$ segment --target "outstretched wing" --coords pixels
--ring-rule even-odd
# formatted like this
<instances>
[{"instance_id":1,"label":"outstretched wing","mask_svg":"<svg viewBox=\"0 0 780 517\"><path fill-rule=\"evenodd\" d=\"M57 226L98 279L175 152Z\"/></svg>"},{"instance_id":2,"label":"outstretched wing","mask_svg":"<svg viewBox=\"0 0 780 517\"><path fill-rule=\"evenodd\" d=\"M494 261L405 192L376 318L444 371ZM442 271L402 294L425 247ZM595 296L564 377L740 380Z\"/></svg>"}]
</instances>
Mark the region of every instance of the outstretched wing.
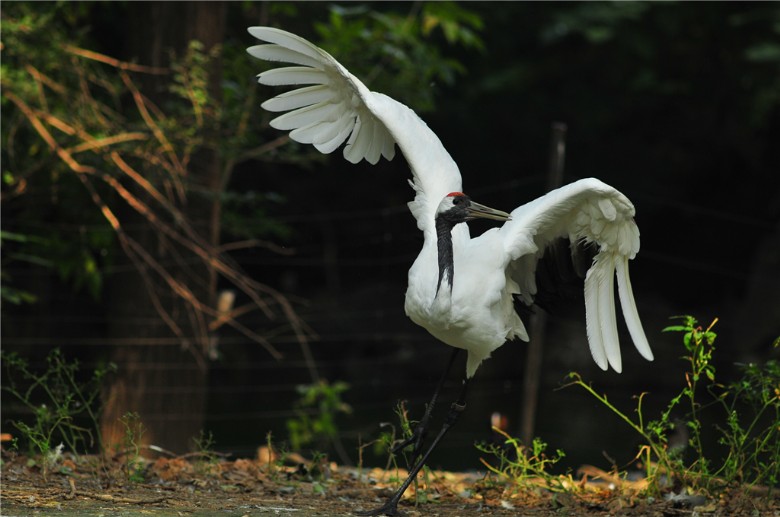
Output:
<instances>
[{"instance_id":1,"label":"outstretched wing","mask_svg":"<svg viewBox=\"0 0 780 517\"><path fill-rule=\"evenodd\" d=\"M323 153L331 153L345 142L344 157L353 164L365 159L373 165L383 156L389 160L395 155L394 143L398 144L412 170L416 197L409 205L420 229L426 232L435 232L434 223L435 212L439 203L448 193L461 190L461 178L457 166L436 136L420 118L408 107L380 93L372 92L329 54L306 40L288 32L268 27L252 27L247 30L253 37L270 43L247 48L250 55L263 60L291 63L298 66L273 69L259 74L258 81L263 84L277 86L309 85L277 96L263 103L262 107L271 112L286 112L272 120L271 126L280 130L291 130L290 137L298 142L312 144Z\"/></svg>"},{"instance_id":2,"label":"outstretched wing","mask_svg":"<svg viewBox=\"0 0 780 517\"><path fill-rule=\"evenodd\" d=\"M629 278L628 260L633 259L639 249L639 231L633 219L635 212L633 205L622 193L598 180L592 178L581 180L558 189L516 209L511 214L511 219L499 229L509 259L508 270L512 280L517 283L521 298L530 305L537 292L535 276L536 266L546 247L561 237L567 238L573 243L592 243L599 248L585 277L586 326L591 353L596 363L605 370L610 366L620 373L622 367L615 311L614 279L617 275L619 296L625 321L635 346L643 357L652 361L653 356L639 318Z\"/></svg>"}]
</instances>

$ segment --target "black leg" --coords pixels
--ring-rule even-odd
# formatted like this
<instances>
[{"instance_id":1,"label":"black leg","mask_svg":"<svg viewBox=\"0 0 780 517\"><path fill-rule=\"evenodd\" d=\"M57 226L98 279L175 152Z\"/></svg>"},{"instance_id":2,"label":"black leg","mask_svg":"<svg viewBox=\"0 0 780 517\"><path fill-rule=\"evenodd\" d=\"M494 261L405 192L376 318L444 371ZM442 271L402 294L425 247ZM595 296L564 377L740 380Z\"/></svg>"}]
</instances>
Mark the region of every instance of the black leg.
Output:
<instances>
[{"instance_id":1,"label":"black leg","mask_svg":"<svg viewBox=\"0 0 780 517\"><path fill-rule=\"evenodd\" d=\"M466 406L465 397L468 384L468 379L464 379L460 393L456 402L452 404L447 414L444 424L430 446L415 466L410 472L408 477L401 486L388 500L385 504L373 510L352 512L357 515L362 516L377 516L382 515L393 516L397 516L401 515L397 507L404 493L416 478L419 472L424 466L432 452L441 440L455 423Z\"/></svg>"},{"instance_id":2,"label":"black leg","mask_svg":"<svg viewBox=\"0 0 780 517\"><path fill-rule=\"evenodd\" d=\"M453 348L452 352L445 369L439 381L432 397L421 420L415 426L412 435L393 447L391 452L395 454L409 445L414 445L409 466L414 465L422 451L422 446L427 434L428 423L433 409L450 370L461 349Z\"/></svg>"}]
</instances>

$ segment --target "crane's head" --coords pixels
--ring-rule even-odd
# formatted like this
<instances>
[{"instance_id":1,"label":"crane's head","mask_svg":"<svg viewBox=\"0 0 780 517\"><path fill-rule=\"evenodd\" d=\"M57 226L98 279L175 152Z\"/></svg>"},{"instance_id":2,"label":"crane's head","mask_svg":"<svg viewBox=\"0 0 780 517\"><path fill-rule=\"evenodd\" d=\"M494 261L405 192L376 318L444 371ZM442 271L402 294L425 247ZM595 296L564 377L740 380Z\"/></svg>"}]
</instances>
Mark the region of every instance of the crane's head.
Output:
<instances>
[{"instance_id":1,"label":"crane's head","mask_svg":"<svg viewBox=\"0 0 780 517\"><path fill-rule=\"evenodd\" d=\"M445 196L438 206L435 219L448 222L451 226L477 218L482 218L502 221L506 221L510 219L510 214L499 210L493 209L475 202L471 200L468 196L460 192L453 192Z\"/></svg>"}]
</instances>

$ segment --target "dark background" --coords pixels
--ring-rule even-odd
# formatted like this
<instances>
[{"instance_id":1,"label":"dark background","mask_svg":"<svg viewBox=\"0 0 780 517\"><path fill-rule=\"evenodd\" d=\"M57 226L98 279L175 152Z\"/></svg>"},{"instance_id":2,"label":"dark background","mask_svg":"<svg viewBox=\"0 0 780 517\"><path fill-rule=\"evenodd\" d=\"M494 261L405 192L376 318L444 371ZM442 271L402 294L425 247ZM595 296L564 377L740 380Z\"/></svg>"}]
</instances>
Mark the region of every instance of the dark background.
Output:
<instances>
[{"instance_id":1,"label":"dark background","mask_svg":"<svg viewBox=\"0 0 780 517\"><path fill-rule=\"evenodd\" d=\"M780 332L780 157L780 8L774 3L577 3L473 3L464 5L483 19L484 51L447 45L440 36L443 53L460 61L466 71L452 82L429 83L436 107L421 115L440 138L461 169L465 191L481 203L507 211L545 192L551 123L568 125L565 182L593 175L624 192L635 204L643 247L630 269L639 311L657 360L645 363L623 333L624 373L601 372L590 358L584 330L584 308L578 302L549 317L536 433L554 448L567 450L566 467L588 463L610 466L602 451L622 466L636 454L636 442L624 425L578 388L554 389L574 370L630 413L634 395L647 391L647 413L654 416L683 385L680 336L660 333L673 315L693 314L704 324L719 316L716 366L723 382L735 376L735 363L778 357L770 343ZM398 400L407 399L413 415L419 417L450 351L408 320L403 313L406 273L423 241L405 204L413 195L405 181L409 174L400 152L392 163L349 165L338 151L324 160L305 164L265 161L239 163L231 178L230 191L273 194L265 216L287 229L273 240L295 253L280 256L261 249L231 254L252 277L286 293L318 338L311 345L321 377L351 385L343 397L354 411L338 418L342 443L354 463L358 444L376 438L379 421L397 421L392 409ZM264 330L286 356L280 361L229 329L219 332L220 357L210 365L205 428L213 432L218 449L249 456L269 432L284 440L297 385L312 380L290 331L248 318L243 323ZM109 318L102 303L45 271L27 265L3 268L19 284L33 287L40 298L36 305L3 307L3 347L41 358L47 349L57 345L89 366L105 355L104 329ZM509 416L510 432L517 432L525 343L507 343L482 365L470 390L468 410L432 461L448 468L478 468L473 441L490 439L490 414L497 410ZM87 39L99 51L126 59L126 4L79 4ZM297 4L296 15L265 20L318 42L312 23L328 18L328 4ZM259 23L256 5L228 4L226 45L245 46L256 44L244 28ZM3 205L3 228L19 231L41 223L16 219L16 207ZM368 4L381 12L407 12L411 3ZM277 90L261 86L256 93L262 100L276 94ZM360 58L333 54L360 78L350 64ZM370 86L380 91L393 77L380 77ZM3 406L3 427L15 415ZM473 235L490 226L473 224ZM388 92L404 103L402 93ZM272 130L257 138L278 136Z\"/></svg>"}]
</instances>

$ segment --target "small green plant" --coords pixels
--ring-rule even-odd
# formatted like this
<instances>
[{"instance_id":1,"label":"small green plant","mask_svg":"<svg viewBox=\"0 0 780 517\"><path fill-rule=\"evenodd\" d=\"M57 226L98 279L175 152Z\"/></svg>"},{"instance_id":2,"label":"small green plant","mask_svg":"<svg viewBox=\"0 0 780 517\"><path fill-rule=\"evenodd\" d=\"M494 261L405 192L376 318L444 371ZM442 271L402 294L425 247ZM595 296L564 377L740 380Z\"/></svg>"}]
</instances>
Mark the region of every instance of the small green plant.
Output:
<instances>
[{"instance_id":1,"label":"small green plant","mask_svg":"<svg viewBox=\"0 0 780 517\"><path fill-rule=\"evenodd\" d=\"M721 467L714 474L722 477L729 482L741 482L750 485L765 485L775 490L780 484L780 363L772 360L762 365L750 364L740 365L742 372L741 379L730 384L727 388L717 399L726 414L726 426L716 426L720 434L719 444L726 447L727 453Z\"/></svg>"},{"instance_id":2,"label":"small green plant","mask_svg":"<svg viewBox=\"0 0 780 517\"><path fill-rule=\"evenodd\" d=\"M94 449L100 450L102 446L99 423L99 409L98 404L101 385L105 376L117 368L112 364L96 369L86 381L80 378L78 361L67 361L59 349L53 349L46 358L46 369L42 372L35 371L24 358L15 353L2 352L2 361L6 374L3 379L6 384L2 389L21 403L31 416L29 422L20 420L12 422L13 426L20 431L22 439L27 442L30 452L40 454L44 459L43 463L45 471L52 463L52 459L60 456L64 448L75 453L86 453ZM63 446L57 447L60 442Z\"/></svg>"},{"instance_id":3,"label":"small green plant","mask_svg":"<svg viewBox=\"0 0 780 517\"><path fill-rule=\"evenodd\" d=\"M212 431L206 432L201 430L198 436L192 438L193 443L197 453L205 457L210 457L214 456L213 449L215 442Z\"/></svg>"},{"instance_id":4,"label":"small green plant","mask_svg":"<svg viewBox=\"0 0 780 517\"><path fill-rule=\"evenodd\" d=\"M309 466L308 473L314 484L314 494L322 494L326 491L324 483L331 477L330 464L327 455L321 452L315 451L312 454L311 462Z\"/></svg>"},{"instance_id":5,"label":"small green plant","mask_svg":"<svg viewBox=\"0 0 780 517\"><path fill-rule=\"evenodd\" d=\"M194 462L195 471L199 474L204 475L210 475L216 471L219 461L219 456L214 450L215 440L211 431L207 432L201 430L198 436L192 438L195 449L195 454L197 458Z\"/></svg>"},{"instance_id":6,"label":"small green plant","mask_svg":"<svg viewBox=\"0 0 780 517\"><path fill-rule=\"evenodd\" d=\"M693 471L698 471L704 476L710 475L710 463L704 452L701 423L699 414L701 405L697 398L697 389L702 382L707 382L711 388L715 382L715 367L711 363L714 350L714 343L717 335L712 329L718 321L716 317L706 329L699 326L697 320L691 316L679 316L675 319L681 319L684 324L668 326L662 330L666 332L683 332L683 343L687 353L683 358L690 365L685 374L686 385L680 394L673 399L663 414L660 422L655 423L659 428L656 433L660 434L666 432L672 410L684 399L689 407L688 417L684 424L689 428L690 435L689 444L695 453L696 459L688 468Z\"/></svg>"},{"instance_id":7,"label":"small green plant","mask_svg":"<svg viewBox=\"0 0 780 517\"><path fill-rule=\"evenodd\" d=\"M280 464L277 458L276 449L273 443L273 436L271 431L266 432L266 455L264 459L266 460L266 471L272 480L276 481L278 476Z\"/></svg>"},{"instance_id":8,"label":"small green plant","mask_svg":"<svg viewBox=\"0 0 780 517\"><path fill-rule=\"evenodd\" d=\"M315 384L298 386L300 398L296 403L296 417L287 420L286 424L288 429L290 445L293 450L300 451L306 446L314 444L321 448L328 445L338 446L338 428L336 422L338 414L351 414L351 407L342 400L342 394L349 389L348 383L340 382L331 384L324 380Z\"/></svg>"},{"instance_id":9,"label":"small green plant","mask_svg":"<svg viewBox=\"0 0 780 517\"><path fill-rule=\"evenodd\" d=\"M358 460L357 464L358 474L358 478L362 479L362 474L364 463L364 451L370 447L376 455L381 455L387 454L388 459L385 471L389 471L391 466L395 464L394 460L394 456L391 452L392 444L395 440L395 427L391 424L387 422L383 422L379 424L382 430L377 438L363 444L362 436L358 435ZM394 467L397 469L397 465Z\"/></svg>"},{"instance_id":10,"label":"small green plant","mask_svg":"<svg viewBox=\"0 0 780 517\"><path fill-rule=\"evenodd\" d=\"M644 393L637 397L636 421L608 401L606 395L599 394L576 373L571 373L572 384L582 387L643 437L643 443L637 456L644 461L650 491L658 494L670 477L690 489L714 493L726 487L761 484L776 487L780 479L780 363L769 361L763 365L742 365L742 378L726 386L717 382L715 367L712 362L717 334L712 330L717 321L717 317L704 329L693 316L680 316L681 324L667 327L664 332L682 332L685 354L682 358L687 364L683 388L669 403L658 419L646 422L643 412ZM705 406L723 408L723 423L712 427L719 435L717 441L725 450L705 452L701 412ZM684 425L688 432L688 458L685 457L684 448L669 448L669 435L678 425ZM680 423L672 418L673 411L685 410L685 416ZM709 399L703 405L701 398L706 393Z\"/></svg>"},{"instance_id":11,"label":"small green plant","mask_svg":"<svg viewBox=\"0 0 780 517\"><path fill-rule=\"evenodd\" d=\"M409 446L398 450L398 446L414 436L415 427L421 423L411 419L406 405L406 401L399 401L395 409L399 421L400 433L400 437L395 439L396 428L390 424L385 425L392 428L392 433L388 434L387 431L380 436L380 441L379 445L388 453L388 461L386 470L389 470L391 462L396 473L395 478L396 481L401 481L398 471L397 456L400 451L408 468L412 469L420 458L407 455ZM415 496L415 504L424 503L428 502L433 499L433 495L428 492L427 488L421 488L417 479L414 480ZM431 469L428 465L424 465L422 469L423 478L424 482L423 487L431 487L430 479L432 475Z\"/></svg>"},{"instance_id":12,"label":"small green plant","mask_svg":"<svg viewBox=\"0 0 780 517\"><path fill-rule=\"evenodd\" d=\"M360 443L358 447L358 465L359 477L362 478L363 458L364 450L370 447L374 455L387 458L386 464L383 470L384 473L394 472L390 479L395 482L399 481L400 477L398 471L399 467L397 461L396 446L404 440L412 435L412 424L409 420L405 401L399 401L394 411L399 418L401 431L403 438L399 439L397 426L390 422L380 422L379 426L381 430L377 438L367 443Z\"/></svg>"},{"instance_id":13,"label":"small green plant","mask_svg":"<svg viewBox=\"0 0 780 517\"><path fill-rule=\"evenodd\" d=\"M129 482L139 483L144 481L144 464L141 455L141 441L146 430L137 412L127 412L120 419L125 431L123 438L123 444L125 448L122 452L124 459L125 474Z\"/></svg>"},{"instance_id":14,"label":"small green plant","mask_svg":"<svg viewBox=\"0 0 780 517\"><path fill-rule=\"evenodd\" d=\"M556 450L555 454L547 456L546 452L548 445L538 437L534 438L530 446L526 446L517 438L511 436L499 428L493 426L493 430L505 439L502 445L491 443L480 443L476 444L477 449L482 453L490 455L498 461L497 466L483 458L479 459L487 468L487 469L498 476L509 480L521 489L527 488L531 485L540 481L549 489L554 492L561 492L566 490L564 479L549 472L550 468L566 456L561 449Z\"/></svg>"},{"instance_id":15,"label":"small green plant","mask_svg":"<svg viewBox=\"0 0 780 517\"><path fill-rule=\"evenodd\" d=\"M413 429L418 423L410 419L405 401L399 401L395 408L395 412L399 420L399 427L387 421L380 423L381 432L376 439L364 444L359 445L358 451L359 463L358 461L359 474L362 470L363 460L363 450L372 446L374 455L387 457L387 462L383 472L387 473L393 471L393 475L389 476L388 482L400 482L401 478L397 459L400 452L409 468L414 467L411 463L418 459L407 456L407 448L398 449L398 445L413 436ZM421 489L416 479L415 482L415 504L427 502L432 498L425 489ZM424 486L430 486L429 479L432 473L426 464L422 469L424 480ZM397 431L400 427L400 437Z\"/></svg>"},{"instance_id":16,"label":"small green plant","mask_svg":"<svg viewBox=\"0 0 780 517\"><path fill-rule=\"evenodd\" d=\"M413 436L413 429L419 422L411 420L406 405L406 401L399 401L396 406L394 411L399 421L400 436L396 438L396 427L389 423L384 426L392 428L392 433L385 432L380 435L380 441L377 446L376 452L384 451L388 456L388 466L392 463L394 469L397 477L398 468L397 459L397 452L401 452L405 462L409 467L413 466L409 458L406 453L406 449L397 450L398 445Z\"/></svg>"}]
</instances>

